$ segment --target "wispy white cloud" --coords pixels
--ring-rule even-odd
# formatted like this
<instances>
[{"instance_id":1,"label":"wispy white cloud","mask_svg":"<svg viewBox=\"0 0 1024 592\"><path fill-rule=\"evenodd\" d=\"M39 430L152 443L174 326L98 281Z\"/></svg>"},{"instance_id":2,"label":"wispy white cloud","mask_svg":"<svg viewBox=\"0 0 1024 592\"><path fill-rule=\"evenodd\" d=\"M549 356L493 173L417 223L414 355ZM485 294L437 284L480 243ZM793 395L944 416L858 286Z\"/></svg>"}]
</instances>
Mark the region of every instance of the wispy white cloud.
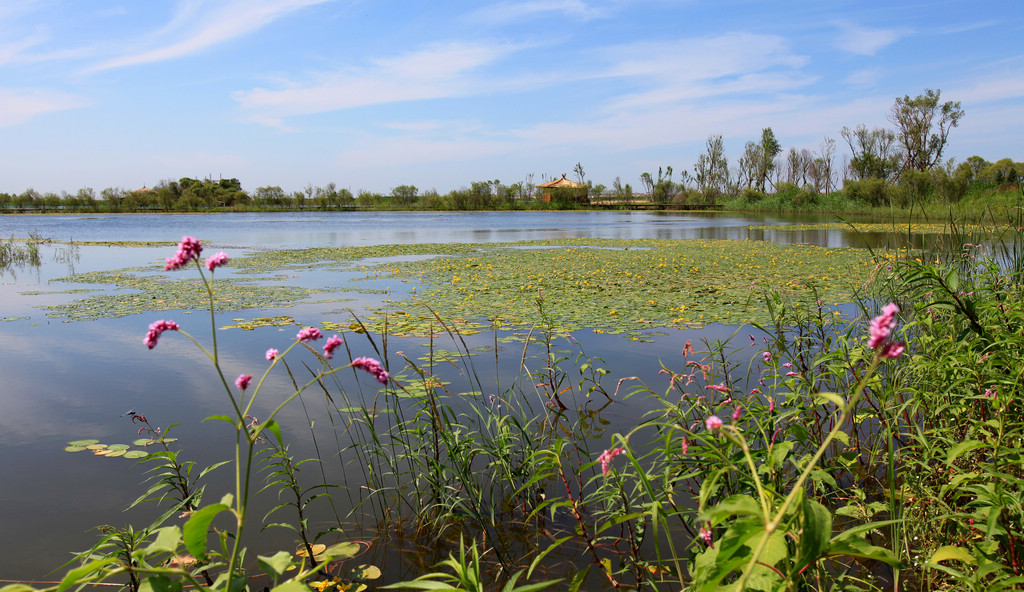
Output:
<instances>
[{"instance_id":1,"label":"wispy white cloud","mask_svg":"<svg viewBox=\"0 0 1024 592\"><path fill-rule=\"evenodd\" d=\"M882 74L882 70L878 68L871 68L867 69L863 69L852 72L845 79L846 84L854 87L863 88L874 86L881 78Z\"/></svg>"},{"instance_id":2,"label":"wispy white cloud","mask_svg":"<svg viewBox=\"0 0 1024 592\"><path fill-rule=\"evenodd\" d=\"M490 64L518 50L521 46L498 44L493 45L457 42L432 45L394 57L371 60L370 66L321 74L308 84L287 83L280 89L257 88L234 93L234 97L251 120L279 126L285 117L332 111L376 104L473 95L488 91L488 85L470 79L468 73Z\"/></svg>"},{"instance_id":3,"label":"wispy white cloud","mask_svg":"<svg viewBox=\"0 0 1024 592\"><path fill-rule=\"evenodd\" d=\"M141 46L128 49L122 55L107 60L88 68L86 72L91 72L156 62L189 56L230 40L249 34L294 11L332 0L235 0L229 3L194 0L181 1L173 19L158 32L147 34ZM182 37L182 31L189 31Z\"/></svg>"},{"instance_id":4,"label":"wispy white cloud","mask_svg":"<svg viewBox=\"0 0 1024 592\"><path fill-rule=\"evenodd\" d=\"M846 21L838 21L833 24L840 30L834 44L836 48L844 51L861 55L874 55L879 51L911 33L909 29L887 29L862 27Z\"/></svg>"},{"instance_id":5,"label":"wispy white cloud","mask_svg":"<svg viewBox=\"0 0 1024 592\"><path fill-rule=\"evenodd\" d=\"M19 60L24 50L37 46L45 42L50 37L42 29L38 29L33 34L19 40L4 43L0 43L0 66Z\"/></svg>"},{"instance_id":6,"label":"wispy white cloud","mask_svg":"<svg viewBox=\"0 0 1024 592\"><path fill-rule=\"evenodd\" d=\"M590 5L582 0L529 0L527 1L507 1L484 7L478 10L470 16L471 20L502 24L510 22L520 21L541 16L550 13L558 13L565 16L586 20L602 17L608 13L605 9Z\"/></svg>"},{"instance_id":7,"label":"wispy white cloud","mask_svg":"<svg viewBox=\"0 0 1024 592\"><path fill-rule=\"evenodd\" d=\"M84 107L88 102L80 97L70 94L52 91L35 89L20 89L0 88L0 127L6 127L22 123L43 114Z\"/></svg>"},{"instance_id":8,"label":"wispy white cloud","mask_svg":"<svg viewBox=\"0 0 1024 592\"><path fill-rule=\"evenodd\" d=\"M646 106L750 92L765 93L787 91L812 83L815 79L799 72L809 59L792 52L787 41L780 36L745 33L730 33L721 36L664 42L644 42L610 47L607 51L608 67L595 75L601 77L627 77L632 79L637 90L624 94L607 105L610 110L633 109Z\"/></svg>"}]
</instances>

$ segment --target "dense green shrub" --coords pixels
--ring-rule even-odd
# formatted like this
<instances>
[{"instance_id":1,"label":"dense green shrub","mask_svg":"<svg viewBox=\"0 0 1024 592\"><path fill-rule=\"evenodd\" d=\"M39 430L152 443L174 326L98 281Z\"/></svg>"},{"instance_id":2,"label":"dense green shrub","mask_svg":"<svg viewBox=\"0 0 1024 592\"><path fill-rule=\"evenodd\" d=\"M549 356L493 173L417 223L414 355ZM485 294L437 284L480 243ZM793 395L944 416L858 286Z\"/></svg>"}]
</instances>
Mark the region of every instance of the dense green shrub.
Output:
<instances>
[{"instance_id":1,"label":"dense green shrub","mask_svg":"<svg viewBox=\"0 0 1024 592\"><path fill-rule=\"evenodd\" d=\"M888 185L884 180L875 178L868 178L860 181L846 180L843 187L843 192L853 200L874 207L889 206L890 200Z\"/></svg>"}]
</instances>

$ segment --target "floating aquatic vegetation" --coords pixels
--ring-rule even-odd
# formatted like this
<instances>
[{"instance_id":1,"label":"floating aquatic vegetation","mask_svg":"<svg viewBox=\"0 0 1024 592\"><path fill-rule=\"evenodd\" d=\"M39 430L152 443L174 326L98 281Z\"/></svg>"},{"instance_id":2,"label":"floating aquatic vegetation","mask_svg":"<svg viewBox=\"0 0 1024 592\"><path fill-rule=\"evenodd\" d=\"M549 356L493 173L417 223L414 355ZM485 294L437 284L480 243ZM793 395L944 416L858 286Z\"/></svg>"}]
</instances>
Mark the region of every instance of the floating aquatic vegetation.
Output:
<instances>
[{"instance_id":1,"label":"floating aquatic vegetation","mask_svg":"<svg viewBox=\"0 0 1024 592\"><path fill-rule=\"evenodd\" d=\"M818 298L828 303L844 302L865 281L874 265L866 251L846 248L829 248L761 242L718 240L607 240L588 239L571 241L532 241L527 243L466 245L451 257L387 265L386 271L400 279L419 282L418 293L391 305L411 312L428 306L443 317L485 318L500 313L506 325L530 325L538 319L538 296L548 319L566 331L586 327L609 333L636 333L658 327L675 327L714 323L736 324L768 320L759 298L761 290L776 290L797 299L809 299L810 288L815 290ZM511 248L525 245L548 248Z\"/></svg>"},{"instance_id":2,"label":"floating aquatic vegetation","mask_svg":"<svg viewBox=\"0 0 1024 592\"><path fill-rule=\"evenodd\" d=\"M242 318L232 318L233 324L226 325L221 327L222 330L236 328L244 330L253 330L257 328L271 326L276 326L299 325L292 316L277 316L273 317L259 317L247 320Z\"/></svg>"},{"instance_id":3,"label":"floating aquatic vegetation","mask_svg":"<svg viewBox=\"0 0 1024 592\"><path fill-rule=\"evenodd\" d=\"M158 247L175 246L178 241L86 241L76 240L69 244L84 246L98 246L121 247ZM62 244L65 241L55 241Z\"/></svg>"},{"instance_id":4,"label":"floating aquatic vegetation","mask_svg":"<svg viewBox=\"0 0 1024 592\"><path fill-rule=\"evenodd\" d=\"M72 453L88 451L97 456L102 456L110 458L119 457L130 459L137 459L145 457L149 454L145 450L131 449L131 446L126 444L103 444L94 439L84 439L70 442L65 446L64 451ZM147 446L155 442L155 440L140 439L132 443L137 446ZM171 441L176 439L168 439Z\"/></svg>"},{"instance_id":5,"label":"floating aquatic vegetation","mask_svg":"<svg viewBox=\"0 0 1024 592\"><path fill-rule=\"evenodd\" d=\"M828 305L847 301L854 290L863 285L874 266L866 251L848 248L828 248L757 241L568 239L506 243L382 245L255 252L232 259L235 276L217 280L215 296L218 311L288 307L316 293L347 293L395 296L358 313L360 321L376 332L386 328L393 335L421 335L444 332L438 316L466 336L500 325L505 330L534 325L538 320L538 296L547 322L556 331L569 332L583 328L645 340L659 327L691 327L709 323L736 324L768 320L758 295L768 289L796 299L808 300L812 291ZM61 281L113 285L118 289L70 303L46 307L48 314L77 320L117 317L143 312L203 308L207 294L198 280L171 278L149 267L75 274ZM360 274L350 282L363 285L304 288L279 284L292 278L287 270L315 270L318 274L331 269ZM325 330L363 331L353 312L339 319L335 310L330 321L322 324ZM224 327L248 329L263 325L255 319ZM366 282L389 282L387 289L368 288Z\"/></svg>"},{"instance_id":6,"label":"floating aquatic vegetation","mask_svg":"<svg viewBox=\"0 0 1024 592\"><path fill-rule=\"evenodd\" d=\"M195 279L179 279L165 275L153 276L138 275L127 270L114 271L96 271L77 274L64 278L59 281L113 285L130 291L109 292L67 303L52 305L44 307L48 316L65 318L69 320L93 320L101 318L116 318L145 312L203 308L207 302L207 294L200 281ZM290 306L309 295L309 290L291 286L253 284L252 278L218 278L214 293L215 306L221 311Z\"/></svg>"},{"instance_id":7,"label":"floating aquatic vegetation","mask_svg":"<svg viewBox=\"0 0 1024 592\"><path fill-rule=\"evenodd\" d=\"M913 234L947 234L951 232L950 224L922 223L892 223L888 224L874 223L844 222L838 223L767 225L752 225L747 228L754 230L768 230L788 232L829 230L834 231L851 231L867 233L905 234L909 232ZM958 231L980 232L996 232L996 227L981 225L966 224L958 226Z\"/></svg>"}]
</instances>

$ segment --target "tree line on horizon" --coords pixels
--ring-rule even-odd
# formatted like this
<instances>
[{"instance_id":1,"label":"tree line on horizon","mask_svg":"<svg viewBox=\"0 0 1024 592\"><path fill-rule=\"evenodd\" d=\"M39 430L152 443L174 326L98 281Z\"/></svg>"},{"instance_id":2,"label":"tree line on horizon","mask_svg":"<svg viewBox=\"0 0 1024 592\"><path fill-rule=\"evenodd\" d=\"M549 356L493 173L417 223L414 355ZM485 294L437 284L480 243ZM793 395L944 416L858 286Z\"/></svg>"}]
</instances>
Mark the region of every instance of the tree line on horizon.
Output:
<instances>
[{"instance_id":1,"label":"tree line on horizon","mask_svg":"<svg viewBox=\"0 0 1024 592\"><path fill-rule=\"evenodd\" d=\"M155 187L132 190L107 187L98 194L91 188L81 188L75 193L40 193L30 188L19 194L0 193L0 212L160 212L294 210L341 210L354 208L460 210L582 207L587 204L626 205L637 203L694 205L722 203L755 205L771 194L791 194L794 205L813 205L820 196L840 192L854 202L874 207L892 205L905 207L914 196L954 203L962 198L969 186L1015 186L1024 176L1024 163L1005 158L992 163L977 155L958 163L953 159L943 160L950 133L965 115L960 102L941 102L941 91L928 89L912 99L909 95L896 99L887 117L894 128L844 127L840 133L850 152L839 161L836 138L826 137L816 150L790 148L785 152L771 127L763 128L759 141L749 141L731 167L721 134L710 136L691 171L683 169L677 182L671 165L640 174L640 192L617 177L610 187L590 181L581 162L573 168L578 188L543 190L529 174L524 181L506 184L497 179L478 181L442 195L434 189L423 191L413 185L398 185L388 195L362 190L356 194L331 182L323 187L308 185L301 191L286 192L279 186L265 186L248 193L237 178L162 180Z\"/></svg>"}]
</instances>

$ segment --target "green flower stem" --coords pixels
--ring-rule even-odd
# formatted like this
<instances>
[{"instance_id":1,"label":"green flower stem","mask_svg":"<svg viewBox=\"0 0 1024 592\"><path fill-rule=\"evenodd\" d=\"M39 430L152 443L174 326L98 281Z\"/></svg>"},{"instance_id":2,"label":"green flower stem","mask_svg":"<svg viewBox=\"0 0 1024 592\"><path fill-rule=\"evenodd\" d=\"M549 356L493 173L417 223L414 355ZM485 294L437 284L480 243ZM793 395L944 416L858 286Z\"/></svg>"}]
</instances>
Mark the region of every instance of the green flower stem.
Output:
<instances>
[{"instance_id":1,"label":"green flower stem","mask_svg":"<svg viewBox=\"0 0 1024 592\"><path fill-rule=\"evenodd\" d=\"M845 423L856 401L862 394L868 380L874 373L882 358L880 354L876 354L871 365L858 385L854 393L844 406L838 419L800 476L773 519L765 523L765 533L754 552L738 583L737 590L743 590L753 571L773 534L783 520L788 509L802 491L804 484L832 441Z\"/></svg>"}]
</instances>

